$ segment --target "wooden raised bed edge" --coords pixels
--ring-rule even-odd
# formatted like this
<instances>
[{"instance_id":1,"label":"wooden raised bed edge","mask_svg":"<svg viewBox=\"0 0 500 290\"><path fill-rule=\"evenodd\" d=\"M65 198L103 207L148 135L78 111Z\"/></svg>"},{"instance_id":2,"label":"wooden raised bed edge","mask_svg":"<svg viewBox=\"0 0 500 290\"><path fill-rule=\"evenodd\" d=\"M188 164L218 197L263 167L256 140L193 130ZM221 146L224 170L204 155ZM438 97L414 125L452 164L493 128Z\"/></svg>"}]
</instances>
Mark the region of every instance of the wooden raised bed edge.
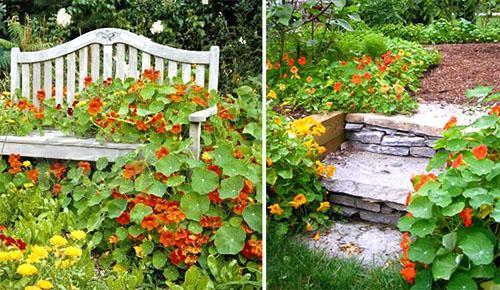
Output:
<instances>
[{"instance_id":1,"label":"wooden raised bed edge","mask_svg":"<svg viewBox=\"0 0 500 290\"><path fill-rule=\"evenodd\" d=\"M325 127L326 131L324 134L315 138L320 146L325 146L326 150L321 157L322 157L331 152L335 152L345 140L344 123L345 114L342 112L335 111L333 112L324 113L312 115L315 120L319 122Z\"/></svg>"}]
</instances>

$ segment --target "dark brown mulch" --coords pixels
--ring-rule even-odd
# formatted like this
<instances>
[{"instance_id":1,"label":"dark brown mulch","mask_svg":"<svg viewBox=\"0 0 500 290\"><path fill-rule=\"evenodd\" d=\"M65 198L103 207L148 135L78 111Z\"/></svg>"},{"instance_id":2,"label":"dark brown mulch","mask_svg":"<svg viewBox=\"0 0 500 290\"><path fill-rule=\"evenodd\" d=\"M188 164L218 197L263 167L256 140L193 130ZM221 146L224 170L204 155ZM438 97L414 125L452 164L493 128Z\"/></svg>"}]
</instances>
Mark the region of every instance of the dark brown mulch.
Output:
<instances>
[{"instance_id":1,"label":"dark brown mulch","mask_svg":"<svg viewBox=\"0 0 500 290\"><path fill-rule=\"evenodd\" d=\"M437 48L440 52L442 57L441 62L438 66L430 70L421 81L421 87L418 93L418 97L428 102L452 103L461 104L467 102L465 94L467 89L472 89L479 85L488 86L493 86L495 91L499 91L500 87L500 43L475 43L473 44L446 44L431 46Z\"/></svg>"}]
</instances>

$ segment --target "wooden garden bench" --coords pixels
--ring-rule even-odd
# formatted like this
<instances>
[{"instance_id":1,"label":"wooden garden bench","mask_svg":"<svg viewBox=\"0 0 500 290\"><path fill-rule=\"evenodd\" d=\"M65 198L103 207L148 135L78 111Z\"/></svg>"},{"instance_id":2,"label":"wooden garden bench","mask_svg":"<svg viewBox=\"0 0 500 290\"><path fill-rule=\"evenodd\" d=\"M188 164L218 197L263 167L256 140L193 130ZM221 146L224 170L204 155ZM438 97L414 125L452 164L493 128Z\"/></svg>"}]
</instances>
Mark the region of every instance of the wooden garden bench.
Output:
<instances>
[{"instance_id":1,"label":"wooden garden bench","mask_svg":"<svg viewBox=\"0 0 500 290\"><path fill-rule=\"evenodd\" d=\"M219 70L219 47L213 45L209 51L192 51L173 48L155 43L146 38L121 29L105 28L92 31L66 43L42 51L30 52L20 52L19 48L11 49L11 95L14 99L16 90L21 89L21 95L33 101L34 105L38 107L37 91L43 89L48 97L52 97L53 79L54 75L56 104L62 104L65 100L70 107L75 97L75 90L83 90L85 77L90 75L94 81L111 77L123 79L127 77L139 78L141 72L152 67L160 72L159 82L163 83L166 78L181 77L185 83L189 82L194 74L194 84L217 91ZM27 157L50 158L74 160L97 160L100 156L112 160L137 148L140 144L101 143L93 139L86 139L68 136L56 131L47 131L44 135L34 134L27 136L0 136L0 143L4 141L2 155L19 154ZM189 135L193 140L192 149L196 158L200 156L200 145L201 125L209 117L217 113L217 106L193 113L189 117L190 124ZM62 99L66 88L66 99Z\"/></svg>"}]
</instances>

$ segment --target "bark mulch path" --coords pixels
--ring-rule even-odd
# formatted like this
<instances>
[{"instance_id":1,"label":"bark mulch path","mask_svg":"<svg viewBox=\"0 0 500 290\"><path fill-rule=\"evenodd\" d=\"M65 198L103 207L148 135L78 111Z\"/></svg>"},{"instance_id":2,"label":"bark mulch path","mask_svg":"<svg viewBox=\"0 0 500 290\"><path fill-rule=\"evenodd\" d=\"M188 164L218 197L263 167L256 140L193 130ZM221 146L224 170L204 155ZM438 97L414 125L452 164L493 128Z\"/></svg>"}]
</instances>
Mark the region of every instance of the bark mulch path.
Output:
<instances>
[{"instance_id":1,"label":"bark mulch path","mask_svg":"<svg viewBox=\"0 0 500 290\"><path fill-rule=\"evenodd\" d=\"M442 58L440 64L436 67L427 72L421 82L421 88L416 96L426 102L434 102L462 104L467 102L466 90L474 88L479 85L488 86L493 86L495 91L500 91L500 43L473 43L471 44L445 44L431 46L436 48L440 51Z\"/></svg>"}]
</instances>

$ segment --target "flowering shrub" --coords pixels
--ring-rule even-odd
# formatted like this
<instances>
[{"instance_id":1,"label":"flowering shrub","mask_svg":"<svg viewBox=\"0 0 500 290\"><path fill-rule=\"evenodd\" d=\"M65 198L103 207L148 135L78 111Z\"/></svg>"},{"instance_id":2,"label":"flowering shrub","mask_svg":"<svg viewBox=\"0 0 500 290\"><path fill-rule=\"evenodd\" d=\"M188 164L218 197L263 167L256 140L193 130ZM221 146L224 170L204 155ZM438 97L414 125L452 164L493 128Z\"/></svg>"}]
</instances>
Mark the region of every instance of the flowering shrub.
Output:
<instances>
[{"instance_id":1,"label":"flowering shrub","mask_svg":"<svg viewBox=\"0 0 500 290\"><path fill-rule=\"evenodd\" d=\"M446 126L447 131L443 134L443 138L436 142L435 148L441 150L430 160L428 170L441 168L445 164L444 171L438 174L430 173L413 177L414 192L408 195L407 204L408 214L399 221L399 229L405 232L401 244L403 251L402 263L404 267L401 274L418 289L429 289L447 285L447 289L478 289L479 284L486 289L498 284L498 264L495 260L498 256L498 224L500 220L500 209L498 199L500 195L499 153L500 143L500 106L496 105L488 115L483 116L469 126L456 126L456 118L452 118Z\"/></svg>"},{"instance_id":2,"label":"flowering shrub","mask_svg":"<svg viewBox=\"0 0 500 290\"><path fill-rule=\"evenodd\" d=\"M422 47L413 43L403 41L391 40L388 44L389 50L379 57L373 57L366 55L359 55L349 60L332 61L324 59L311 64L304 55L296 59L287 53L279 59L267 62L269 90L267 95L273 105L288 106L305 109L310 112L340 110L346 112L378 112L386 114L403 113L408 113L417 109L417 102L411 98L411 93L417 91L419 79L430 65L436 63L438 54L429 52Z\"/></svg>"},{"instance_id":3,"label":"flowering shrub","mask_svg":"<svg viewBox=\"0 0 500 290\"><path fill-rule=\"evenodd\" d=\"M165 279L171 284L183 280L183 273L192 278L188 273L199 273L201 278L215 285L259 285L262 251L261 228L261 160L259 99L249 86L236 89L237 99L226 95L223 99L213 93L209 94L201 88L182 84L160 85L154 82L157 72L148 69L141 80L122 82L110 79L96 85L91 85L78 96L74 103L74 108L54 105L54 100L45 100L41 91L38 95L42 105L40 110L22 98L18 104L2 101L8 108L1 113L0 118L10 123L11 133L24 134L49 126L79 135L95 135L100 139L131 142L148 141L139 149L119 158L112 164L102 157L95 163L54 161L48 166L25 167L19 155L10 155L2 183L44 192L61 203L62 211L74 212L79 218L73 224L91 234L89 245L102 267L124 272L139 265L144 268L149 279L165 286ZM191 140L185 138L189 114L210 105L218 105L219 113L204 124L202 136L203 144L201 160L195 160L189 148ZM233 274L224 276L215 270L225 266L227 262ZM32 122L25 128L15 125ZM215 263L211 255L218 255Z\"/></svg>"},{"instance_id":4,"label":"flowering shrub","mask_svg":"<svg viewBox=\"0 0 500 290\"><path fill-rule=\"evenodd\" d=\"M286 234L289 230L296 231L309 231L316 230L321 225L326 224L329 218L327 214L330 208L329 202L325 200L326 196L319 179L320 175L333 176L336 167L323 165L319 160L319 155L325 151L324 147L319 146L314 137L322 134L326 131L322 124L309 117L289 122L284 118L268 110L267 135L267 187L269 219L275 221L273 231L280 235Z\"/></svg>"}]
</instances>

